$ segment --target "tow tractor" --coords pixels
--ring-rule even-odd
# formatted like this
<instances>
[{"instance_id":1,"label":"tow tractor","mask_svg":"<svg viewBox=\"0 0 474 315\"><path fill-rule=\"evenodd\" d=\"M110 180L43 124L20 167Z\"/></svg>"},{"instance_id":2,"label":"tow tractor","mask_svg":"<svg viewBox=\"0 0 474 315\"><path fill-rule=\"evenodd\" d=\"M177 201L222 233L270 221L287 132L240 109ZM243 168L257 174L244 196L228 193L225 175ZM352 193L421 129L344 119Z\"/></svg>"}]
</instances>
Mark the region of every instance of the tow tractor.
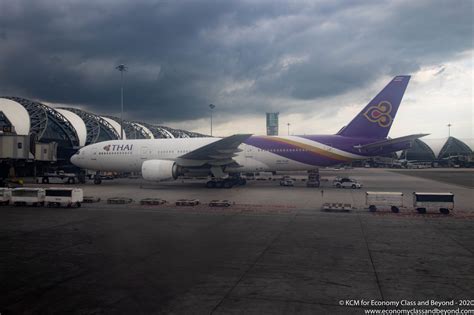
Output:
<instances>
[{"instance_id":1,"label":"tow tractor","mask_svg":"<svg viewBox=\"0 0 474 315\"><path fill-rule=\"evenodd\" d=\"M61 170L59 171L49 172L45 172L43 176L36 179L37 184L38 183L49 184L51 183L60 184L68 183L66 184L74 184L79 181L78 176L74 173L67 173Z\"/></svg>"}]
</instances>

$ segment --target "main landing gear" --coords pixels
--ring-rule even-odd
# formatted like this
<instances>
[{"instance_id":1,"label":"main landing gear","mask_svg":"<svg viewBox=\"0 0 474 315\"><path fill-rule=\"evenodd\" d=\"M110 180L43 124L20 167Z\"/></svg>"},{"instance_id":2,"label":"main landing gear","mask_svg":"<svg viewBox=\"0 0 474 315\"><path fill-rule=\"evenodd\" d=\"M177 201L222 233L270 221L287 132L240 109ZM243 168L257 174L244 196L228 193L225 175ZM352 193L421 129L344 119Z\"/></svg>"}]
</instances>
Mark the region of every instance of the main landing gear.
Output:
<instances>
[{"instance_id":1,"label":"main landing gear","mask_svg":"<svg viewBox=\"0 0 474 315\"><path fill-rule=\"evenodd\" d=\"M234 186L242 186L246 184L246 179L241 177L240 177L235 178L217 179L212 179L207 182L206 185L207 188L226 188L228 189L233 187Z\"/></svg>"},{"instance_id":2,"label":"main landing gear","mask_svg":"<svg viewBox=\"0 0 474 315\"><path fill-rule=\"evenodd\" d=\"M94 176L94 184L99 185L103 182L102 181L101 177L100 172L96 172L96 174Z\"/></svg>"}]
</instances>

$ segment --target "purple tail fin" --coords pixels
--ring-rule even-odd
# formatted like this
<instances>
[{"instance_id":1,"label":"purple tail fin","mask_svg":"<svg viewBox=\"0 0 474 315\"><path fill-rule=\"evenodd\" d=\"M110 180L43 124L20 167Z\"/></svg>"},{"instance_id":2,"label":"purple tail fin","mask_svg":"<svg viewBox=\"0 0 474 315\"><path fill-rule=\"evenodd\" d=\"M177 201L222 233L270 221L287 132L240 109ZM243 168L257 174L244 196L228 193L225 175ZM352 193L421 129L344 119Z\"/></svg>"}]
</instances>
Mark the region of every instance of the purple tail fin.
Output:
<instances>
[{"instance_id":1,"label":"purple tail fin","mask_svg":"<svg viewBox=\"0 0 474 315\"><path fill-rule=\"evenodd\" d=\"M386 138L395 117L402 98L411 76L405 75L397 76L373 99L369 103L350 123L338 132L338 135L350 137L362 137L380 139Z\"/></svg>"}]
</instances>

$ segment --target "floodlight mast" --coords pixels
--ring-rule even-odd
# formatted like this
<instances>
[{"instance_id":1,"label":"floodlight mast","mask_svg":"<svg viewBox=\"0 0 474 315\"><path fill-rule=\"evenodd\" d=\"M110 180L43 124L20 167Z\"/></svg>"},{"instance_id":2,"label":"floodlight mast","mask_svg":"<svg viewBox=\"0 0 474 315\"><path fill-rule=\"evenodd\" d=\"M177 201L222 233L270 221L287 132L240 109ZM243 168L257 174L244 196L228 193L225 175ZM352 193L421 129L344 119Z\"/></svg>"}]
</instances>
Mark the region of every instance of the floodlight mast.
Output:
<instances>
[{"instance_id":1,"label":"floodlight mast","mask_svg":"<svg viewBox=\"0 0 474 315\"><path fill-rule=\"evenodd\" d=\"M210 110L210 132L212 138L213 135L213 110L215 107L215 105L211 104L209 104Z\"/></svg>"},{"instance_id":2,"label":"floodlight mast","mask_svg":"<svg viewBox=\"0 0 474 315\"><path fill-rule=\"evenodd\" d=\"M123 134L123 72L127 71L127 67L123 64L121 64L115 68L120 71L121 75L121 106L120 125L120 137L122 141L124 139Z\"/></svg>"}]
</instances>

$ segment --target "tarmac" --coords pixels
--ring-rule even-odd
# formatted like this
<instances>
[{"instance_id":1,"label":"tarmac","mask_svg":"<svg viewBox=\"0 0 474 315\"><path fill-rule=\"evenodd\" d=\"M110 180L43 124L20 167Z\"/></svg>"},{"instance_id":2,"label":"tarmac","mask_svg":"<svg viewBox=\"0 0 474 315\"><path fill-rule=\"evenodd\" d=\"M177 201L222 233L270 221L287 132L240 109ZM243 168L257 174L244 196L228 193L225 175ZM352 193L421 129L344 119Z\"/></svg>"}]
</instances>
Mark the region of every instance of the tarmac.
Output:
<instances>
[{"instance_id":1,"label":"tarmac","mask_svg":"<svg viewBox=\"0 0 474 315\"><path fill-rule=\"evenodd\" d=\"M280 314L349 313L360 314L373 309L399 310L404 309L473 309L474 289L474 210L472 188L465 184L465 173L472 170L451 170L451 179L459 176L460 180L441 181L443 176L428 176L421 170L404 170L400 172L378 169L352 169L348 170L322 170L322 175L329 180L320 188L308 188L298 180L295 187L280 187L277 181L252 181L248 185L231 189L205 189L202 181L192 181L150 184L138 179L123 179L106 182L101 185L82 185L86 195L102 197L102 201L75 209L0 206L0 314L68 313L81 314L124 313L147 314L169 313L178 314ZM449 191L455 194L455 210L448 216L432 210L424 215L416 213L411 205L412 191ZM364 191L402 191L405 195L405 206L398 215L385 209L373 213L367 212ZM348 175L358 179L365 185L359 190L332 188L332 177ZM349 212L321 212L323 202L350 202L355 209ZM172 203L179 198L199 198L203 205L195 207L177 207ZM140 206L137 201L146 197L167 199L170 203L160 206ZM125 205L107 205L105 199L116 196L133 198L135 202ZM213 199L228 199L234 204L227 208L209 208L205 204Z\"/></svg>"}]
</instances>

